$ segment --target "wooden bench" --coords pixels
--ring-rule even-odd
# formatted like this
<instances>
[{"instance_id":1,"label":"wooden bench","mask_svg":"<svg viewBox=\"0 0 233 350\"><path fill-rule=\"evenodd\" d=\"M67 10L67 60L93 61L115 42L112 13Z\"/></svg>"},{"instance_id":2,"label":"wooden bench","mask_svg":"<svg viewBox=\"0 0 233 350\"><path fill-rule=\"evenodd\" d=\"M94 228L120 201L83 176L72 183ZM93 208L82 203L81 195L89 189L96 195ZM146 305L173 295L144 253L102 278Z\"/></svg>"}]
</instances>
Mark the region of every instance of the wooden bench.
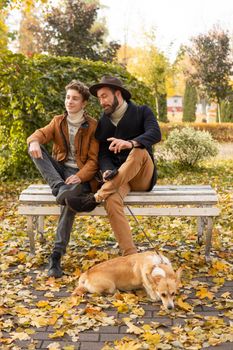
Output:
<instances>
[{"instance_id":1,"label":"wooden bench","mask_svg":"<svg viewBox=\"0 0 233 350\"><path fill-rule=\"evenodd\" d=\"M214 217L218 216L220 211L216 206L218 200L216 192L211 186L205 185L184 185L180 186L166 185L156 185L151 192L131 192L125 199L125 204L129 205L135 216L172 216L176 217L184 216L197 217L197 231L198 243L201 244L203 239L204 230L206 227L205 248L205 255L207 262L210 258L210 254L212 235L213 221ZM55 198L51 193L51 190L48 185L30 185L27 189L23 190L19 198L19 214L26 215L27 219L27 233L29 237L30 245L30 253L35 254L35 237L36 233L40 235L40 239L43 240L44 226L44 217L48 215L60 215L61 207L56 203ZM103 206L99 206L89 213L82 213L76 214L82 216L105 216L106 212ZM125 210L126 215L132 215L126 205Z\"/></svg>"}]
</instances>

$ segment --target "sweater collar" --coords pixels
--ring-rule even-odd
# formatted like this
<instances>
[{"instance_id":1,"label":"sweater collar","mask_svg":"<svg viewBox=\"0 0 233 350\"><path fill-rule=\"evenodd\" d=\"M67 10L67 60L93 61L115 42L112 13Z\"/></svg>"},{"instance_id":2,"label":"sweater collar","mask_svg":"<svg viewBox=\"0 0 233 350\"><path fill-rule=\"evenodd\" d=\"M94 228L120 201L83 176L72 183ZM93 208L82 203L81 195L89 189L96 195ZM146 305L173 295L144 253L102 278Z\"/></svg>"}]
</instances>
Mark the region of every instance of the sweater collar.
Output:
<instances>
[{"instance_id":1,"label":"sweater collar","mask_svg":"<svg viewBox=\"0 0 233 350\"><path fill-rule=\"evenodd\" d=\"M124 115L128 107L128 105L126 101L124 100L121 106L119 107L111 114L110 119L112 123L116 126L117 126L117 125Z\"/></svg>"}]
</instances>

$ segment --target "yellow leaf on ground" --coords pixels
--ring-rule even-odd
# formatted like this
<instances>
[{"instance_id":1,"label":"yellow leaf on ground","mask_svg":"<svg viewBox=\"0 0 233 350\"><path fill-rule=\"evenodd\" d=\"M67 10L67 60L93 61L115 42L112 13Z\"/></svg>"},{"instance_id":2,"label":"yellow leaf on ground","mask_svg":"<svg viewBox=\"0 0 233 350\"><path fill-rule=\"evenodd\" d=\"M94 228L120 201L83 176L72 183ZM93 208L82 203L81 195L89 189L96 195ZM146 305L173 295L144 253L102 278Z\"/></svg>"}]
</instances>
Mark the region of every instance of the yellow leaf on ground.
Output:
<instances>
[{"instance_id":1,"label":"yellow leaf on ground","mask_svg":"<svg viewBox=\"0 0 233 350\"><path fill-rule=\"evenodd\" d=\"M216 261L212 264L212 268L217 270L220 271L224 271L228 270L228 267L224 262L220 261Z\"/></svg>"},{"instance_id":2,"label":"yellow leaf on ground","mask_svg":"<svg viewBox=\"0 0 233 350\"><path fill-rule=\"evenodd\" d=\"M29 309L26 308L22 306L18 306L14 308L15 312L20 315L27 315L29 313Z\"/></svg>"},{"instance_id":3,"label":"yellow leaf on ground","mask_svg":"<svg viewBox=\"0 0 233 350\"><path fill-rule=\"evenodd\" d=\"M127 343L125 343L117 344L115 348L117 350L137 350L141 349L141 344L136 342L137 341L131 340L133 341L127 341Z\"/></svg>"},{"instance_id":4,"label":"yellow leaf on ground","mask_svg":"<svg viewBox=\"0 0 233 350\"><path fill-rule=\"evenodd\" d=\"M49 305L49 302L46 300L40 300L40 301L36 303L36 306L40 308L43 308Z\"/></svg>"},{"instance_id":5,"label":"yellow leaf on ground","mask_svg":"<svg viewBox=\"0 0 233 350\"><path fill-rule=\"evenodd\" d=\"M49 349L47 350L61 350L60 344L58 342L54 342L54 343L49 344L47 348Z\"/></svg>"},{"instance_id":6,"label":"yellow leaf on ground","mask_svg":"<svg viewBox=\"0 0 233 350\"><path fill-rule=\"evenodd\" d=\"M90 250L85 254L90 258L94 258L97 254L97 250L96 250L92 249L94 250Z\"/></svg>"},{"instance_id":7,"label":"yellow leaf on ground","mask_svg":"<svg viewBox=\"0 0 233 350\"><path fill-rule=\"evenodd\" d=\"M36 327L38 328L43 327L49 325L49 323L47 319L44 317L42 316L38 317L36 316L32 318L31 325Z\"/></svg>"},{"instance_id":8,"label":"yellow leaf on ground","mask_svg":"<svg viewBox=\"0 0 233 350\"><path fill-rule=\"evenodd\" d=\"M128 321L129 322L125 322L126 325L128 326L127 333L132 333L137 335L140 334L144 333L144 331L140 328L136 326L132 323Z\"/></svg>"},{"instance_id":9,"label":"yellow leaf on ground","mask_svg":"<svg viewBox=\"0 0 233 350\"><path fill-rule=\"evenodd\" d=\"M211 300L212 300L214 296L213 293L208 291L207 288L201 287L199 291L196 292L196 296L200 298L201 299L207 298Z\"/></svg>"},{"instance_id":10,"label":"yellow leaf on ground","mask_svg":"<svg viewBox=\"0 0 233 350\"><path fill-rule=\"evenodd\" d=\"M149 332L147 332L142 335L142 336L145 341L151 344L156 345L159 343L161 338L159 334L153 334Z\"/></svg>"},{"instance_id":11,"label":"yellow leaf on ground","mask_svg":"<svg viewBox=\"0 0 233 350\"><path fill-rule=\"evenodd\" d=\"M188 312L192 311L193 309L193 307L188 303L183 301L182 298L178 298L177 303L178 306L182 309Z\"/></svg>"},{"instance_id":12,"label":"yellow leaf on ground","mask_svg":"<svg viewBox=\"0 0 233 350\"><path fill-rule=\"evenodd\" d=\"M213 282L220 286L221 284L222 286L225 282L225 278L221 277L215 277L214 279L213 277Z\"/></svg>"},{"instance_id":13,"label":"yellow leaf on ground","mask_svg":"<svg viewBox=\"0 0 233 350\"><path fill-rule=\"evenodd\" d=\"M50 319L49 317L48 324L52 326L55 325L59 317L59 315L52 315Z\"/></svg>"},{"instance_id":14,"label":"yellow leaf on ground","mask_svg":"<svg viewBox=\"0 0 233 350\"><path fill-rule=\"evenodd\" d=\"M140 307L136 307L132 309L132 313L135 315L139 316L143 316L145 313L145 311L142 307L138 308Z\"/></svg>"},{"instance_id":15,"label":"yellow leaf on ground","mask_svg":"<svg viewBox=\"0 0 233 350\"><path fill-rule=\"evenodd\" d=\"M226 292L222 294L221 297L224 298L230 298L231 297L231 293L230 292Z\"/></svg>"},{"instance_id":16,"label":"yellow leaf on ground","mask_svg":"<svg viewBox=\"0 0 233 350\"><path fill-rule=\"evenodd\" d=\"M73 271L73 276L78 277L81 275L81 272L79 268L76 268L74 272Z\"/></svg>"},{"instance_id":17,"label":"yellow leaf on ground","mask_svg":"<svg viewBox=\"0 0 233 350\"><path fill-rule=\"evenodd\" d=\"M65 333L65 330L58 330L52 334L49 334L49 338L52 338L50 339L55 338L63 337Z\"/></svg>"},{"instance_id":18,"label":"yellow leaf on ground","mask_svg":"<svg viewBox=\"0 0 233 350\"><path fill-rule=\"evenodd\" d=\"M13 339L16 340L14 339L23 340L29 340L31 339L27 333L25 332L15 332L11 333Z\"/></svg>"},{"instance_id":19,"label":"yellow leaf on ground","mask_svg":"<svg viewBox=\"0 0 233 350\"><path fill-rule=\"evenodd\" d=\"M188 261L189 259L190 261L191 256L191 252L187 251L189 252L182 252L181 254L182 258L183 258Z\"/></svg>"},{"instance_id":20,"label":"yellow leaf on ground","mask_svg":"<svg viewBox=\"0 0 233 350\"><path fill-rule=\"evenodd\" d=\"M127 305L123 302L120 300L116 301L115 300L112 304L116 307L117 307L117 311L120 313L125 313L129 311L129 309L128 305Z\"/></svg>"}]
</instances>

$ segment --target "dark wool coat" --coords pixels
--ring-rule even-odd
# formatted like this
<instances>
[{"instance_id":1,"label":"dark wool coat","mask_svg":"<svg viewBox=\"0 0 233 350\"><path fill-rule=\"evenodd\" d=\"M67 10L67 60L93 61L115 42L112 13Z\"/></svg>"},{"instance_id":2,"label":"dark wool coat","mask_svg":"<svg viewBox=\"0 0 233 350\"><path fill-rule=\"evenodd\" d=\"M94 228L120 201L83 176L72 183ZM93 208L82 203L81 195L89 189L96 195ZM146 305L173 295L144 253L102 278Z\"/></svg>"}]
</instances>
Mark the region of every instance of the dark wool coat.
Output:
<instances>
[{"instance_id":1,"label":"dark wool coat","mask_svg":"<svg viewBox=\"0 0 233 350\"><path fill-rule=\"evenodd\" d=\"M137 106L129 100L127 110L117 126L114 125L106 114L103 114L98 123L95 135L96 139L100 141L99 160L100 169L104 172L106 170L111 170L115 168L119 168L125 161L130 151L131 150L123 150L119 153L115 154L109 150L110 142L106 139L113 137L125 140L133 140L137 141L141 144L141 148L146 148L154 162L153 152L152 148L153 144L158 143L161 139L161 132L157 121L151 109L146 106ZM152 188L156 181L156 169L155 167L150 189Z\"/></svg>"}]
</instances>

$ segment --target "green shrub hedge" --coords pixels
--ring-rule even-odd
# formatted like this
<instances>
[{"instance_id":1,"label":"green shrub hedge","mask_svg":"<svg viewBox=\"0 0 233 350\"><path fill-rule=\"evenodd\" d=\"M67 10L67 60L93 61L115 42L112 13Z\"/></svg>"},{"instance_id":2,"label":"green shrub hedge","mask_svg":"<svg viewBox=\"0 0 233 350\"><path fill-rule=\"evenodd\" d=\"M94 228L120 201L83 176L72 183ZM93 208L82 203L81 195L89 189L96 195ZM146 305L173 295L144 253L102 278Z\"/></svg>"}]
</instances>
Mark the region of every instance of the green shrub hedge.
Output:
<instances>
[{"instance_id":1,"label":"green shrub hedge","mask_svg":"<svg viewBox=\"0 0 233 350\"><path fill-rule=\"evenodd\" d=\"M78 79L84 82L89 86L99 81L101 76L105 74L109 74L116 75L121 78L132 94L133 100L138 104L147 104L156 112L155 100L146 86L138 81L121 67L116 65L99 62L95 62L69 57L54 57L41 55L28 58L20 54L15 54L8 52L0 57L0 166L0 177L14 178L22 176L29 176L34 174L34 168L27 154L26 138L36 129L48 123L54 115L63 113L64 107L64 100L65 94L64 87L73 79ZM93 117L98 118L100 113L100 108L96 99L92 97L87 109Z\"/></svg>"},{"instance_id":2,"label":"green shrub hedge","mask_svg":"<svg viewBox=\"0 0 233 350\"><path fill-rule=\"evenodd\" d=\"M175 161L176 161L182 166L193 167L197 165L200 161L218 155L218 149L217 142L213 140L212 136L208 131L204 131L196 130L190 127L187 127L180 130L176 129L172 130L168 136L167 140L165 142L165 147L172 155Z\"/></svg>"},{"instance_id":3,"label":"green shrub hedge","mask_svg":"<svg viewBox=\"0 0 233 350\"><path fill-rule=\"evenodd\" d=\"M214 140L224 143L225 142L233 142L233 123L183 123L179 122L181 123L160 123L160 126L162 134L162 139L165 141L172 130L177 129L181 130L182 129L186 127L191 127L195 129L195 130L208 131L212 136Z\"/></svg>"}]
</instances>

